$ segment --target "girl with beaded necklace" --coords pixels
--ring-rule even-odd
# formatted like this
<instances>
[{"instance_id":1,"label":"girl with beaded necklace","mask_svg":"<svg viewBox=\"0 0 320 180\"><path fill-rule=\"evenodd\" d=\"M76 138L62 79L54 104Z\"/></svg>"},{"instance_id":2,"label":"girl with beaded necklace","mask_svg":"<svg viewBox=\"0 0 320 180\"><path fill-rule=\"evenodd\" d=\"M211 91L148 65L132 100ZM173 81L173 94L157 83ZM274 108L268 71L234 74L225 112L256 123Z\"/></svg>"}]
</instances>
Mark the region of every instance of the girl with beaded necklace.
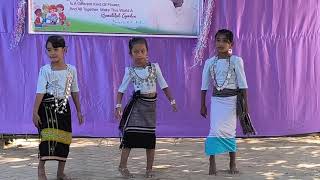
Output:
<instances>
[{"instance_id":1,"label":"girl with beaded necklace","mask_svg":"<svg viewBox=\"0 0 320 180\"><path fill-rule=\"evenodd\" d=\"M125 68L125 74L118 90L116 109L116 115L117 119L121 119L119 128L123 136L121 140L120 149L122 150L120 164L118 169L123 177L133 177L127 167L127 162L131 148L146 148L147 164L145 176L148 178L153 176L152 170L155 151L156 137L155 133L156 127L156 101L157 97L156 90L156 80L168 99L174 111L177 111L175 99L172 97L167 84L157 63L151 63L147 61L148 46L147 42L144 38L136 37L129 40L129 53L133 61L133 66ZM122 113L122 105L121 103L123 95L130 82L132 82L135 90L134 94Z\"/></svg>"},{"instance_id":2,"label":"girl with beaded necklace","mask_svg":"<svg viewBox=\"0 0 320 180\"><path fill-rule=\"evenodd\" d=\"M215 34L215 42L217 54L218 55L206 60L202 74L201 99L201 108L200 113L203 117L207 118L206 95L211 80L213 84L213 93L211 98L210 119L210 131L205 142L205 153L210 156L209 161L209 175L216 175L217 171L216 170L215 155L228 152L230 157L230 173L233 174L239 173L236 167L236 151L237 149L235 136L236 134L236 121L240 114L248 115L247 87L248 89L242 58L231 54L231 50L233 43L233 34L230 30L222 29ZM251 131L245 133L255 133L252 127ZM241 107L238 102L243 102Z\"/></svg>"},{"instance_id":3,"label":"girl with beaded necklace","mask_svg":"<svg viewBox=\"0 0 320 180\"><path fill-rule=\"evenodd\" d=\"M81 112L81 108L79 100L79 92L76 68L69 64L65 64L64 60L64 56L67 50L63 36L49 36L46 43L46 48L47 54L51 61L51 63L43 66L40 69L37 86L36 95L33 112L33 123L38 129L41 141L39 147L39 154L38 177L39 180L46 180L45 167L45 161L50 160L58 160L57 179L62 180L70 179L64 174L64 168L69 152L69 148L72 138L71 113L68 99L71 95L76 107L79 124L81 125L84 120Z\"/></svg>"}]
</instances>

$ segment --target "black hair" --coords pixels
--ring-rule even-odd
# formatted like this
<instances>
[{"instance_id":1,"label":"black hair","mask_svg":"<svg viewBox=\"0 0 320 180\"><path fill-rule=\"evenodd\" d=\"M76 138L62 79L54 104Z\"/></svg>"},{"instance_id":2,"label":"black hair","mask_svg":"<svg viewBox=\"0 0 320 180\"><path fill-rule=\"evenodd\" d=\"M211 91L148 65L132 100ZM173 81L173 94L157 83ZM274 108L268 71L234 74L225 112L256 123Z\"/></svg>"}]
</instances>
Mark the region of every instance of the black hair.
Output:
<instances>
[{"instance_id":1,"label":"black hair","mask_svg":"<svg viewBox=\"0 0 320 180\"><path fill-rule=\"evenodd\" d=\"M233 43L233 35L232 31L231 31L227 29L220 29L220 31L219 29L215 35L215 40L219 34L220 36L221 34L226 36L226 38L231 42L229 43Z\"/></svg>"},{"instance_id":2,"label":"black hair","mask_svg":"<svg viewBox=\"0 0 320 180\"><path fill-rule=\"evenodd\" d=\"M148 44L145 38L141 37L135 37L129 40L129 54L132 54L132 52L131 52L134 45L139 44L145 44L147 50L148 52Z\"/></svg>"},{"instance_id":3,"label":"black hair","mask_svg":"<svg viewBox=\"0 0 320 180\"><path fill-rule=\"evenodd\" d=\"M52 44L53 48L57 48L62 47L62 48L66 47L64 38L62 36L56 35L51 35L53 36L49 36L46 42L46 47L47 49L47 44L50 42Z\"/></svg>"},{"instance_id":4,"label":"black hair","mask_svg":"<svg viewBox=\"0 0 320 180\"><path fill-rule=\"evenodd\" d=\"M34 13L37 14L39 11L41 14L41 9L36 9Z\"/></svg>"}]
</instances>

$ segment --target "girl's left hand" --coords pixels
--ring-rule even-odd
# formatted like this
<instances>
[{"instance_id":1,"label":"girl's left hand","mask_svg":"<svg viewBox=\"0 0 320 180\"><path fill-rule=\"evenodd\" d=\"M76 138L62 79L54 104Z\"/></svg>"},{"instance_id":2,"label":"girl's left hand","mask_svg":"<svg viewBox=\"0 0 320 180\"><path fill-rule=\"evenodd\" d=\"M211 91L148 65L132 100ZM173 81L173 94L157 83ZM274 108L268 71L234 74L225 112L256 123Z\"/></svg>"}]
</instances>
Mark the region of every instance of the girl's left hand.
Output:
<instances>
[{"instance_id":1,"label":"girl's left hand","mask_svg":"<svg viewBox=\"0 0 320 180\"><path fill-rule=\"evenodd\" d=\"M83 116L81 112L77 112L78 119L79 121L79 125L82 125L84 121L84 120Z\"/></svg>"}]
</instances>

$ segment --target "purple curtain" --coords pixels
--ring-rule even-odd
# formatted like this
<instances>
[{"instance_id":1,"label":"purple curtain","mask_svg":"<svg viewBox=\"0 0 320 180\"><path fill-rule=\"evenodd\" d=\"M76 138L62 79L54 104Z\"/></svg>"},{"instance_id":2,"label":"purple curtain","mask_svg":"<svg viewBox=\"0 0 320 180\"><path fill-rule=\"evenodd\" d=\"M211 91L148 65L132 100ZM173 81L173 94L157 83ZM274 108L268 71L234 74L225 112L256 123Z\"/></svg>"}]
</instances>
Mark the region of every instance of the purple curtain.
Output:
<instances>
[{"instance_id":1,"label":"purple curtain","mask_svg":"<svg viewBox=\"0 0 320 180\"><path fill-rule=\"evenodd\" d=\"M319 72L320 68L319 56L320 40L320 18L319 14L320 4L317 0L306 1L302 0L217 0L216 4L207 53L208 57L214 54L213 39L216 30L222 28L230 28L235 34L234 53L243 57L249 86L249 96L251 117L260 136L272 136L320 132L320 92ZM73 116L73 134L79 136L106 137L118 137L117 122L113 114L117 89L122 79L125 66L131 65L131 60L128 54L128 37L76 36L65 36L68 47L66 62L75 65L78 71L80 90L80 98L86 122L84 126L78 127L76 116ZM44 46L47 35L26 35L19 47L14 50L9 50L10 37L15 21L16 1L0 1L0 133L27 134L37 133L31 120L38 73L40 66L50 62L46 56ZM159 63L165 77L178 104L179 112L174 114L162 91L158 89L159 98L158 104L157 134L161 137L201 137L207 135L209 127L209 119L204 119L199 115L200 103L200 90L202 65L189 70L193 63L192 51L196 43L196 39L164 38L147 38L149 45L149 56L151 61ZM124 99L123 104L127 101L133 89L129 88ZM238 136L243 135L238 128ZM208 92L208 107L210 93Z\"/></svg>"}]
</instances>

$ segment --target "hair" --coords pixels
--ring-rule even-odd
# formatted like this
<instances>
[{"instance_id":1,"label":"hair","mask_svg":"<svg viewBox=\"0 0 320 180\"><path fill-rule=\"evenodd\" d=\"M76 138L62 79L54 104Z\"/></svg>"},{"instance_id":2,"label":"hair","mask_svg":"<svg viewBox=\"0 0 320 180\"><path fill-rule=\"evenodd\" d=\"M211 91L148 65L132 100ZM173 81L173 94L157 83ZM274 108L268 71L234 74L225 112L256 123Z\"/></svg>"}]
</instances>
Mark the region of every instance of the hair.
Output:
<instances>
[{"instance_id":1,"label":"hair","mask_svg":"<svg viewBox=\"0 0 320 180\"><path fill-rule=\"evenodd\" d=\"M132 52L131 52L134 45L139 44L145 44L147 50L148 52L148 44L145 38L139 37L135 37L129 40L129 54L132 54Z\"/></svg>"},{"instance_id":2,"label":"hair","mask_svg":"<svg viewBox=\"0 0 320 180\"><path fill-rule=\"evenodd\" d=\"M49 5L47 4L43 4L42 9L45 10L49 10Z\"/></svg>"},{"instance_id":3,"label":"hair","mask_svg":"<svg viewBox=\"0 0 320 180\"><path fill-rule=\"evenodd\" d=\"M60 9L64 10L64 6L61 4L59 4L55 7L58 8L62 8Z\"/></svg>"},{"instance_id":4,"label":"hair","mask_svg":"<svg viewBox=\"0 0 320 180\"><path fill-rule=\"evenodd\" d=\"M46 47L47 49L47 44L50 42L54 48L57 48L62 47L62 48L66 47L64 38L62 36L56 35L52 35L54 36L49 36L46 42Z\"/></svg>"},{"instance_id":5,"label":"hair","mask_svg":"<svg viewBox=\"0 0 320 180\"><path fill-rule=\"evenodd\" d=\"M38 13L42 13L41 10L42 9L36 9L34 13L37 14Z\"/></svg>"},{"instance_id":6,"label":"hair","mask_svg":"<svg viewBox=\"0 0 320 180\"><path fill-rule=\"evenodd\" d=\"M57 7L54 5L50 5L48 9L49 9L49 11L53 9L57 10Z\"/></svg>"},{"instance_id":7,"label":"hair","mask_svg":"<svg viewBox=\"0 0 320 180\"><path fill-rule=\"evenodd\" d=\"M184 1L185 0L171 0L175 7L175 8L180 7L183 5Z\"/></svg>"},{"instance_id":8,"label":"hair","mask_svg":"<svg viewBox=\"0 0 320 180\"><path fill-rule=\"evenodd\" d=\"M219 29L215 35L215 39L216 39L218 35L225 35L226 37L230 42L231 43L233 43L233 35L232 31L231 31L227 29L220 29L220 31Z\"/></svg>"}]
</instances>

